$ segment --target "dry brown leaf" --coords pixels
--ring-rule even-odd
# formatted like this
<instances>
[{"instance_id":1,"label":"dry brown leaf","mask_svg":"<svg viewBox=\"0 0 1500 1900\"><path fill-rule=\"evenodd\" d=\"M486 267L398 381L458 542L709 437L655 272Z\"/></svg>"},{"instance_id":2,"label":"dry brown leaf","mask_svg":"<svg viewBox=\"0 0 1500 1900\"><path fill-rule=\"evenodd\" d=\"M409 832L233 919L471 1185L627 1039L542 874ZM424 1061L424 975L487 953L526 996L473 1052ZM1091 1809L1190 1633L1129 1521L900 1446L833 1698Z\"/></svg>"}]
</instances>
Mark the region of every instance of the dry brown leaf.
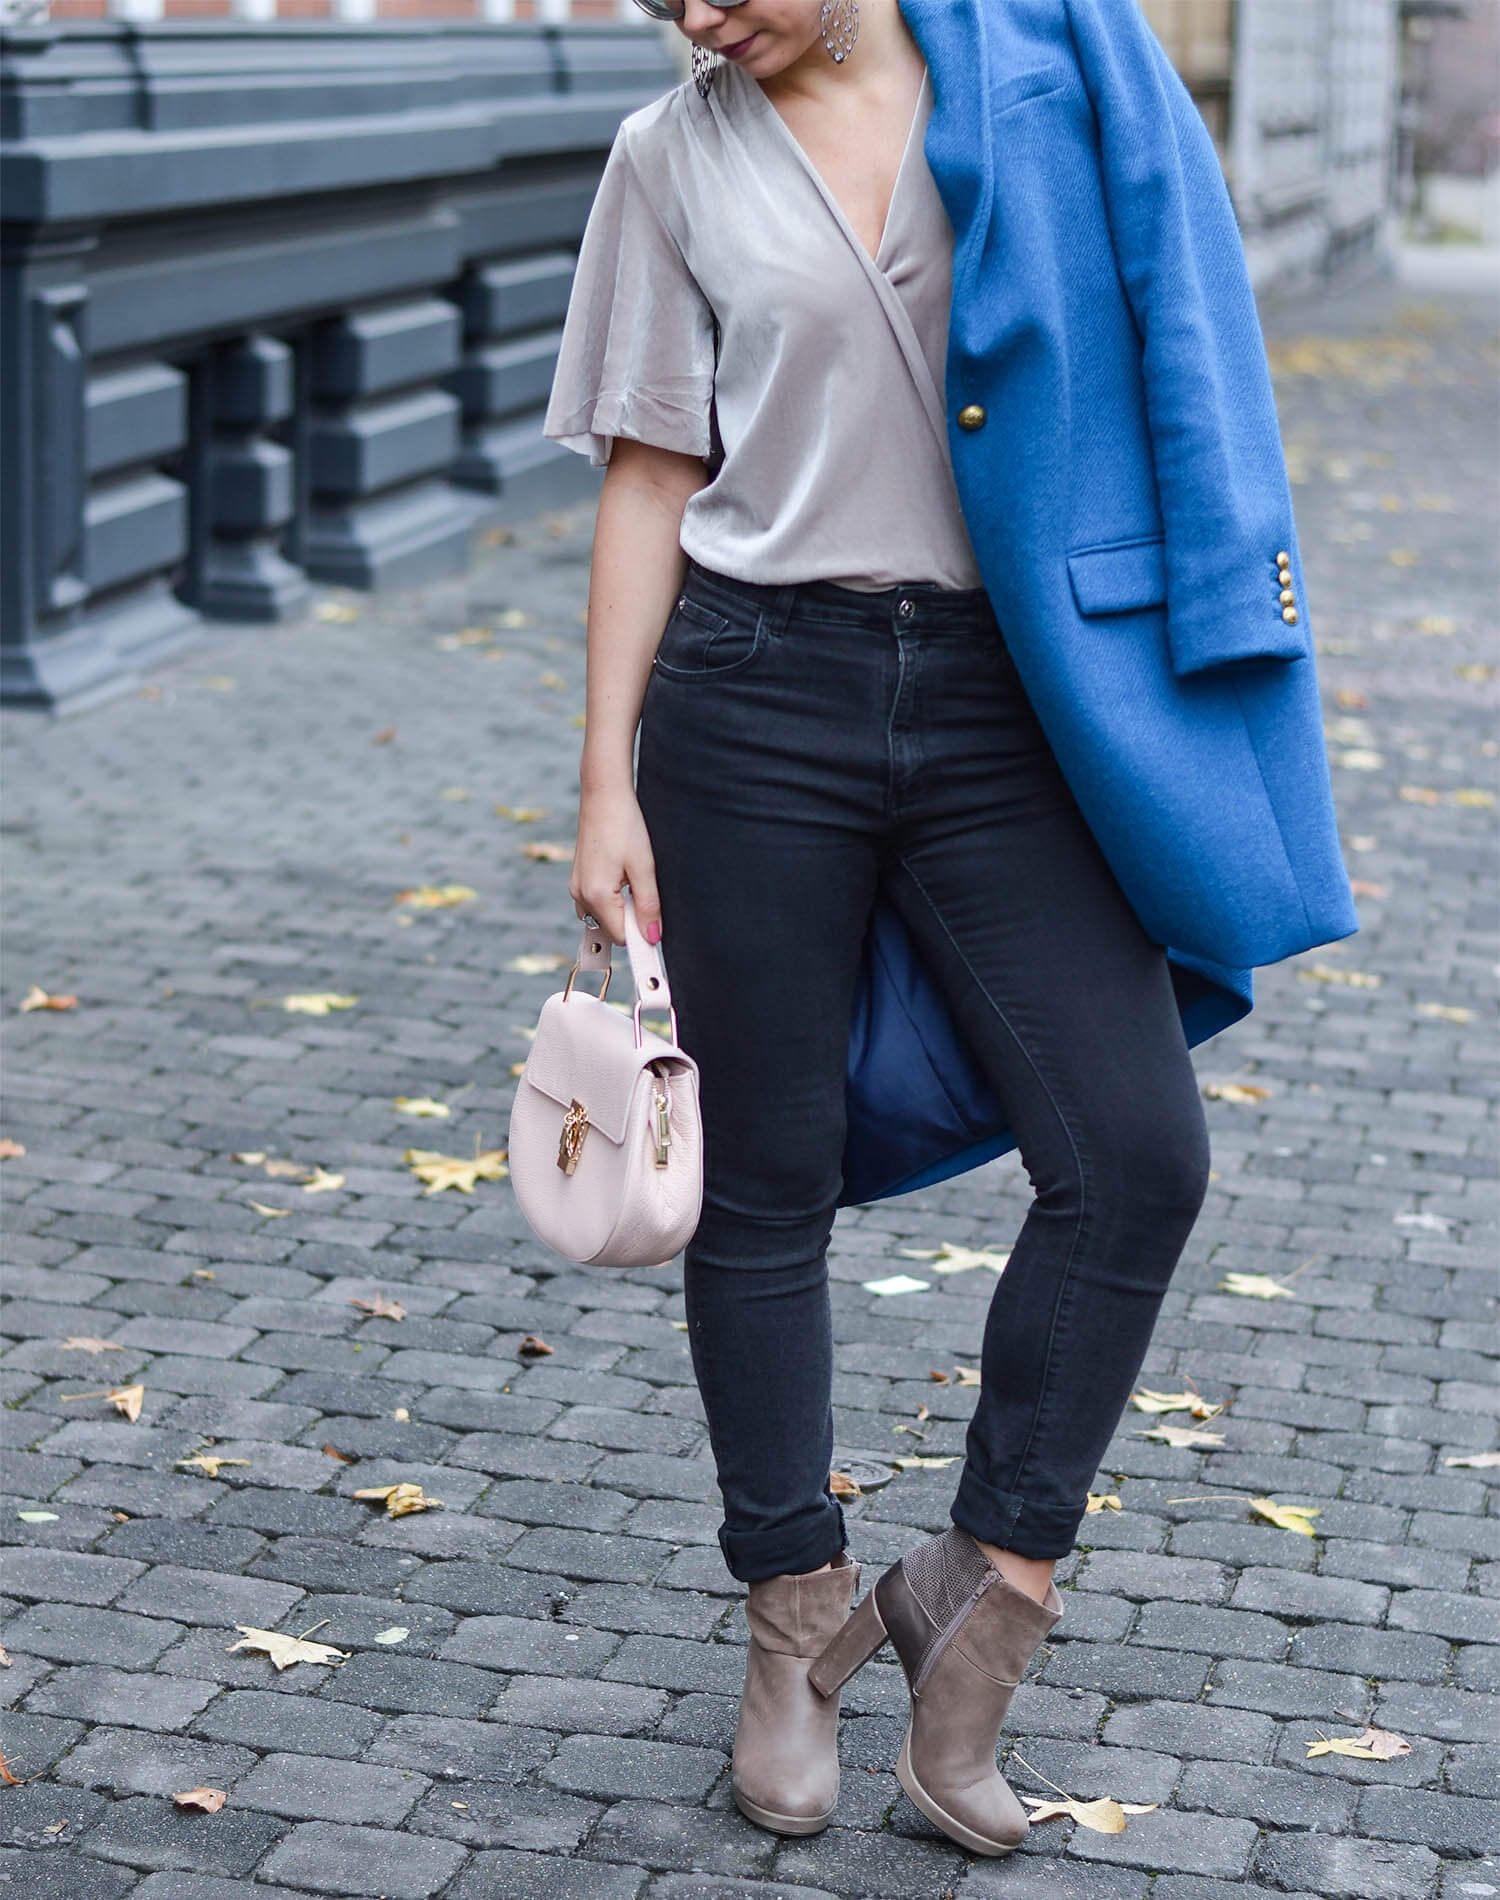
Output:
<instances>
[{"instance_id":1,"label":"dry brown leaf","mask_svg":"<svg viewBox=\"0 0 1500 1900\"><path fill-rule=\"evenodd\" d=\"M1159 1440L1174 1448L1214 1449L1224 1445L1224 1435L1195 1428L1181 1427L1163 1424L1137 1434L1144 1438Z\"/></svg>"},{"instance_id":2,"label":"dry brown leaf","mask_svg":"<svg viewBox=\"0 0 1500 1900\"><path fill-rule=\"evenodd\" d=\"M226 1457L205 1452L200 1452L176 1461L178 1468L202 1470L209 1478L216 1478L220 1468L229 1465L248 1467L251 1461L239 1458Z\"/></svg>"},{"instance_id":3,"label":"dry brown leaf","mask_svg":"<svg viewBox=\"0 0 1500 1900\"><path fill-rule=\"evenodd\" d=\"M1101 1494L1087 1493L1086 1514L1100 1514L1106 1509L1121 1511L1123 1507L1118 1494Z\"/></svg>"},{"instance_id":4,"label":"dry brown leaf","mask_svg":"<svg viewBox=\"0 0 1500 1900\"><path fill-rule=\"evenodd\" d=\"M304 1638L242 1625L234 1625L242 1634L241 1639L230 1646L226 1654L241 1650L264 1653L280 1672L299 1663L336 1664L346 1659L348 1654L328 1644L311 1642Z\"/></svg>"},{"instance_id":5,"label":"dry brown leaf","mask_svg":"<svg viewBox=\"0 0 1500 1900\"><path fill-rule=\"evenodd\" d=\"M341 1462L348 1464L356 1462L355 1458L338 1450L329 1442L325 1442L322 1448L324 1455Z\"/></svg>"},{"instance_id":6,"label":"dry brown leaf","mask_svg":"<svg viewBox=\"0 0 1500 1900\"><path fill-rule=\"evenodd\" d=\"M398 1301L391 1299L380 1293L376 1293L372 1299L353 1298L348 1302L375 1318L384 1318L398 1321L406 1318L406 1309Z\"/></svg>"},{"instance_id":7,"label":"dry brown leaf","mask_svg":"<svg viewBox=\"0 0 1500 1900\"><path fill-rule=\"evenodd\" d=\"M1138 1392L1131 1392L1130 1400L1140 1410L1155 1414L1187 1409L1195 1418L1206 1419L1217 1415L1225 1409L1223 1403L1208 1403L1195 1391L1185 1391L1178 1393L1166 1393L1144 1388Z\"/></svg>"},{"instance_id":8,"label":"dry brown leaf","mask_svg":"<svg viewBox=\"0 0 1500 1900\"><path fill-rule=\"evenodd\" d=\"M863 1495L861 1486L849 1475L834 1469L829 1472L828 1487L834 1497L855 1497Z\"/></svg>"},{"instance_id":9,"label":"dry brown leaf","mask_svg":"<svg viewBox=\"0 0 1500 1900\"><path fill-rule=\"evenodd\" d=\"M3 1646L0 1646L0 1667L5 1667L7 1668L12 1666L12 1660Z\"/></svg>"},{"instance_id":10,"label":"dry brown leaf","mask_svg":"<svg viewBox=\"0 0 1500 1900\"><path fill-rule=\"evenodd\" d=\"M918 1408L915 1416L919 1421L927 1419L930 1415L930 1409L924 1401Z\"/></svg>"},{"instance_id":11,"label":"dry brown leaf","mask_svg":"<svg viewBox=\"0 0 1500 1900\"><path fill-rule=\"evenodd\" d=\"M1443 1462L1446 1467L1490 1468L1500 1466L1500 1451L1488 1451L1479 1453L1459 1455L1445 1458Z\"/></svg>"},{"instance_id":12,"label":"dry brown leaf","mask_svg":"<svg viewBox=\"0 0 1500 1900\"><path fill-rule=\"evenodd\" d=\"M1388 1760L1410 1753L1410 1743L1396 1733L1367 1725L1358 1736L1330 1738L1317 1731L1321 1739L1307 1745L1307 1759L1331 1753L1364 1759Z\"/></svg>"},{"instance_id":13,"label":"dry brown leaf","mask_svg":"<svg viewBox=\"0 0 1500 1900\"><path fill-rule=\"evenodd\" d=\"M108 1351L125 1351L123 1345L92 1336L67 1336L62 1343L62 1349L83 1351L92 1354L97 1354Z\"/></svg>"},{"instance_id":14,"label":"dry brown leaf","mask_svg":"<svg viewBox=\"0 0 1500 1900\"><path fill-rule=\"evenodd\" d=\"M561 843L548 841L534 841L523 846L521 854L530 861L568 863L572 861L574 854L573 846Z\"/></svg>"},{"instance_id":15,"label":"dry brown leaf","mask_svg":"<svg viewBox=\"0 0 1500 1900\"><path fill-rule=\"evenodd\" d=\"M12 1773L3 1753L0 1753L0 1785L16 1786L23 1785L26 1778L19 1778Z\"/></svg>"},{"instance_id":16,"label":"dry brown leaf","mask_svg":"<svg viewBox=\"0 0 1500 1900\"><path fill-rule=\"evenodd\" d=\"M950 1376L947 1372L937 1369L929 1369L929 1381L940 1383L951 1383Z\"/></svg>"},{"instance_id":17,"label":"dry brown leaf","mask_svg":"<svg viewBox=\"0 0 1500 1900\"><path fill-rule=\"evenodd\" d=\"M77 996L70 994L49 994L40 986L33 984L19 1006L19 1014L38 1009L59 1011L77 1008Z\"/></svg>"},{"instance_id":18,"label":"dry brown leaf","mask_svg":"<svg viewBox=\"0 0 1500 1900\"><path fill-rule=\"evenodd\" d=\"M0 1138L0 1159L23 1157L27 1152L24 1145L8 1137Z\"/></svg>"},{"instance_id":19,"label":"dry brown leaf","mask_svg":"<svg viewBox=\"0 0 1500 1900\"><path fill-rule=\"evenodd\" d=\"M1249 1105L1271 1098L1273 1091L1262 1086L1229 1082L1205 1084L1201 1093L1208 1099L1224 1101L1233 1105Z\"/></svg>"},{"instance_id":20,"label":"dry brown leaf","mask_svg":"<svg viewBox=\"0 0 1500 1900\"><path fill-rule=\"evenodd\" d=\"M1360 879L1353 879L1350 883L1350 889L1354 895L1367 897L1373 899L1383 899L1388 896L1388 887L1382 883Z\"/></svg>"},{"instance_id":21,"label":"dry brown leaf","mask_svg":"<svg viewBox=\"0 0 1500 1900\"><path fill-rule=\"evenodd\" d=\"M405 1151L404 1157L412 1173L427 1184L423 1198L450 1188L472 1194L477 1180L501 1180L510 1172L504 1164L507 1150L496 1149L479 1153L468 1159L413 1148Z\"/></svg>"},{"instance_id":22,"label":"dry brown leaf","mask_svg":"<svg viewBox=\"0 0 1500 1900\"><path fill-rule=\"evenodd\" d=\"M408 1407L398 1407L393 1412L392 1416L395 1421L400 1422L408 1422L410 1416Z\"/></svg>"},{"instance_id":23,"label":"dry brown leaf","mask_svg":"<svg viewBox=\"0 0 1500 1900\"><path fill-rule=\"evenodd\" d=\"M358 1001L358 996L331 992L289 994L282 998L283 1011L321 1016L327 1016L331 1010L345 1010L353 1007Z\"/></svg>"},{"instance_id":24,"label":"dry brown leaf","mask_svg":"<svg viewBox=\"0 0 1500 1900\"><path fill-rule=\"evenodd\" d=\"M200 1787L173 1795L174 1805L183 1810L200 1810L207 1813L215 1813L225 1806L228 1796L226 1791L207 1787Z\"/></svg>"},{"instance_id":25,"label":"dry brown leaf","mask_svg":"<svg viewBox=\"0 0 1500 1900\"><path fill-rule=\"evenodd\" d=\"M64 1832L69 1824L67 1818L47 1825L40 1830L46 1835L59 1836Z\"/></svg>"},{"instance_id":26,"label":"dry brown leaf","mask_svg":"<svg viewBox=\"0 0 1500 1900\"><path fill-rule=\"evenodd\" d=\"M372 744L387 744L395 739L397 730L396 726L392 725L383 728L372 737Z\"/></svg>"},{"instance_id":27,"label":"dry brown leaf","mask_svg":"<svg viewBox=\"0 0 1500 1900\"><path fill-rule=\"evenodd\" d=\"M357 1490L353 1493L355 1499L384 1501L386 1508L386 1516L393 1518L442 1507L442 1500L426 1497L418 1483L405 1482L386 1486L369 1487Z\"/></svg>"},{"instance_id":28,"label":"dry brown leaf","mask_svg":"<svg viewBox=\"0 0 1500 1900\"><path fill-rule=\"evenodd\" d=\"M1253 1512L1278 1526L1311 1537L1315 1535L1309 1520L1322 1512L1319 1508L1278 1504L1274 1499L1263 1497L1250 1500L1250 1506Z\"/></svg>"},{"instance_id":29,"label":"dry brown leaf","mask_svg":"<svg viewBox=\"0 0 1500 1900\"><path fill-rule=\"evenodd\" d=\"M1021 1797L1032 1809L1030 1820L1034 1824L1057 1818L1069 1818L1091 1830L1107 1834L1117 1834L1126 1831L1126 1815L1153 1811L1159 1804L1121 1803L1107 1797L1086 1801L1074 1799L1047 1800L1029 1795Z\"/></svg>"},{"instance_id":30,"label":"dry brown leaf","mask_svg":"<svg viewBox=\"0 0 1500 1900\"><path fill-rule=\"evenodd\" d=\"M279 1218L288 1217L293 1210L274 1207L249 1198L247 1205L262 1216L269 1218Z\"/></svg>"},{"instance_id":31,"label":"dry brown leaf","mask_svg":"<svg viewBox=\"0 0 1500 1900\"><path fill-rule=\"evenodd\" d=\"M521 1340L517 1349L522 1355L533 1356L551 1356L555 1350L540 1335L528 1334Z\"/></svg>"},{"instance_id":32,"label":"dry brown leaf","mask_svg":"<svg viewBox=\"0 0 1500 1900\"><path fill-rule=\"evenodd\" d=\"M474 900L478 894L473 888L460 884L448 884L440 886L423 885L399 892L394 900L397 905L405 905L416 908L437 908L452 907Z\"/></svg>"},{"instance_id":33,"label":"dry brown leaf","mask_svg":"<svg viewBox=\"0 0 1500 1900\"><path fill-rule=\"evenodd\" d=\"M1441 793L1433 788L1408 784L1398 787L1398 796L1402 801L1431 806L1441 803Z\"/></svg>"},{"instance_id":34,"label":"dry brown leaf","mask_svg":"<svg viewBox=\"0 0 1500 1900\"><path fill-rule=\"evenodd\" d=\"M135 1384L111 1389L100 1395L108 1399L114 1409L131 1422L138 1421L145 1393L144 1384Z\"/></svg>"},{"instance_id":35,"label":"dry brown leaf","mask_svg":"<svg viewBox=\"0 0 1500 1900\"><path fill-rule=\"evenodd\" d=\"M961 1368L956 1368L957 1383L962 1386L980 1386L982 1382L981 1370L977 1368Z\"/></svg>"}]
</instances>

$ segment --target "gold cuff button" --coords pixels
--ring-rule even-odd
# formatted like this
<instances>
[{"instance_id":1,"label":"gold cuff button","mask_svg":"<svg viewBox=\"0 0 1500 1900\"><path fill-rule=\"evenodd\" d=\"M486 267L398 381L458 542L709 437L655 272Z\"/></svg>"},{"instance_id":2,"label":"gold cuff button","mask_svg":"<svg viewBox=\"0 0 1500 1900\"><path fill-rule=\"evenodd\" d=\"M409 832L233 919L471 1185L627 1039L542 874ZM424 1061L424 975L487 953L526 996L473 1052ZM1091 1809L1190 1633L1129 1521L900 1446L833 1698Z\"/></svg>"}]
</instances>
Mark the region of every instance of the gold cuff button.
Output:
<instances>
[{"instance_id":1,"label":"gold cuff button","mask_svg":"<svg viewBox=\"0 0 1500 1900\"><path fill-rule=\"evenodd\" d=\"M1276 562L1279 567L1285 567L1289 566L1290 560L1289 552L1285 551L1279 551L1275 557Z\"/></svg>"},{"instance_id":2,"label":"gold cuff button","mask_svg":"<svg viewBox=\"0 0 1500 1900\"><path fill-rule=\"evenodd\" d=\"M1295 601L1295 597L1294 593L1290 587L1282 588L1279 598L1284 607L1293 605Z\"/></svg>"},{"instance_id":3,"label":"gold cuff button","mask_svg":"<svg viewBox=\"0 0 1500 1900\"><path fill-rule=\"evenodd\" d=\"M1285 623L1291 624L1297 622L1298 618L1298 614L1297 609L1293 606L1287 606L1282 609L1282 617Z\"/></svg>"},{"instance_id":4,"label":"gold cuff button","mask_svg":"<svg viewBox=\"0 0 1500 1900\"><path fill-rule=\"evenodd\" d=\"M983 427L987 419L987 413L983 406L976 404L967 404L958 412L957 419L958 426L968 432Z\"/></svg>"}]
</instances>

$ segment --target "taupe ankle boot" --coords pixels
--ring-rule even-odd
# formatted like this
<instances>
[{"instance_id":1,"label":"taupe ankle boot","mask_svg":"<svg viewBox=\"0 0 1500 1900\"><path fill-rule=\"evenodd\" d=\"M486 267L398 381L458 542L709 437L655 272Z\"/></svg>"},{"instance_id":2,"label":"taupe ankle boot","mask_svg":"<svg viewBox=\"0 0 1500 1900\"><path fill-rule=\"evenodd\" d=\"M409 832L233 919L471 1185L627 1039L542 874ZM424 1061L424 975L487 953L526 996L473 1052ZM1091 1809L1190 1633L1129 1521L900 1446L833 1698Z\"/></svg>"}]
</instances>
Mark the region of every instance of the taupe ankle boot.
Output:
<instances>
[{"instance_id":1,"label":"taupe ankle boot","mask_svg":"<svg viewBox=\"0 0 1500 1900\"><path fill-rule=\"evenodd\" d=\"M759 1826L784 1835L809 1835L825 1829L833 1813L839 1785L837 1746L839 1695L814 1692L807 1684L807 1670L845 1620L858 1581L859 1567L844 1549L826 1572L781 1575L749 1584L746 1609L751 1639L733 1754L732 1793L738 1809Z\"/></svg>"},{"instance_id":2,"label":"taupe ankle boot","mask_svg":"<svg viewBox=\"0 0 1500 1900\"><path fill-rule=\"evenodd\" d=\"M911 1713L895 1772L917 1809L958 1843L976 1854L1001 1855L1010 1853L1029 1832L1029 1815L996 1767L998 1738L1015 1689L1034 1654L1064 1610L1053 1583L1041 1603L1008 1582L968 1533L955 1526L889 1567L808 1674L816 1692L832 1696L889 1636L906 1674Z\"/></svg>"}]
</instances>

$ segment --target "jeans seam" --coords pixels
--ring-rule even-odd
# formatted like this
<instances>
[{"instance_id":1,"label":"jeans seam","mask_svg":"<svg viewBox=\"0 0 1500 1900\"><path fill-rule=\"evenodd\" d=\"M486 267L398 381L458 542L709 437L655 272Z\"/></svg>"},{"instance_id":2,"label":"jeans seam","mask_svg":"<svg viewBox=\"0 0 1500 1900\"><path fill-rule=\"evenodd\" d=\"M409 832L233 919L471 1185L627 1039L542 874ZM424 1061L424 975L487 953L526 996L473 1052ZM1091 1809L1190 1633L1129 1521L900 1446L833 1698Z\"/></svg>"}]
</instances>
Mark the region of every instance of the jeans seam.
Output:
<instances>
[{"instance_id":1,"label":"jeans seam","mask_svg":"<svg viewBox=\"0 0 1500 1900\"><path fill-rule=\"evenodd\" d=\"M1016 1464L1015 1486L1021 1484L1036 1436L1037 1428L1051 1392L1053 1352L1059 1313L1088 1225L1091 1209L1086 1165L1068 1119L1025 1041L990 993L952 933L927 888L903 853L896 859L910 879L978 991L1007 1032L1040 1085L1066 1137L1077 1168L1080 1194L1079 1214L1072 1243L1058 1283L1043 1361L1043 1383L1027 1439Z\"/></svg>"}]
</instances>

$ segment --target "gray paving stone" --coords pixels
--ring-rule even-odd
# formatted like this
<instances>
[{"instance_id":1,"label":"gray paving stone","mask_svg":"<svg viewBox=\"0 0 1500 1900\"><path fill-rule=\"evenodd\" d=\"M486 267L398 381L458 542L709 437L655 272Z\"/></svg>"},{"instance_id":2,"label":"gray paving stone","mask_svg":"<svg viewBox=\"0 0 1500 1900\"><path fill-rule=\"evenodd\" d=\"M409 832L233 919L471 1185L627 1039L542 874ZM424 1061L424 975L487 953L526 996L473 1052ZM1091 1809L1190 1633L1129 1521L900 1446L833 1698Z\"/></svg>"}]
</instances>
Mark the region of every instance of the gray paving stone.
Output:
<instances>
[{"instance_id":1,"label":"gray paving stone","mask_svg":"<svg viewBox=\"0 0 1500 1900\"><path fill-rule=\"evenodd\" d=\"M183 1729L219 1692L218 1684L133 1671L83 1665L55 1670L27 1698L27 1708L41 1713L75 1717L91 1723L135 1727L168 1732Z\"/></svg>"},{"instance_id":2,"label":"gray paving stone","mask_svg":"<svg viewBox=\"0 0 1500 1900\"><path fill-rule=\"evenodd\" d=\"M5 1626L6 1647L66 1662L96 1663L125 1669L147 1667L183 1633L179 1624L113 1611L62 1604L34 1604Z\"/></svg>"},{"instance_id":3,"label":"gray paving stone","mask_svg":"<svg viewBox=\"0 0 1500 1900\"><path fill-rule=\"evenodd\" d=\"M1267 1837L1256 1855L1255 1870L1259 1876L1281 1886L1305 1889L1324 1896L1326 1900L1408 1900L1429 1894L1439 1866L1438 1857L1425 1847L1297 1834Z\"/></svg>"},{"instance_id":4,"label":"gray paving stone","mask_svg":"<svg viewBox=\"0 0 1500 1900\"><path fill-rule=\"evenodd\" d=\"M595 1675L621 1645L613 1635L564 1627L555 1622L506 1616L468 1618L442 1643L440 1653L445 1660L480 1664L486 1668L543 1673L549 1675Z\"/></svg>"},{"instance_id":5,"label":"gray paving stone","mask_svg":"<svg viewBox=\"0 0 1500 1900\"><path fill-rule=\"evenodd\" d=\"M475 1778L486 1782L517 1783L550 1757L556 1746L556 1735L511 1724L420 1714L403 1714L389 1722L365 1756L368 1761L412 1769L446 1780Z\"/></svg>"},{"instance_id":6,"label":"gray paving stone","mask_svg":"<svg viewBox=\"0 0 1500 1900\"><path fill-rule=\"evenodd\" d=\"M604 1809L600 1802L586 1801L550 1788L528 1789L502 1783L445 1779L426 1794L404 1823L409 1831L434 1834L478 1848L507 1847L545 1853L571 1853L594 1827ZM665 1812L683 1818L698 1814L699 1810L670 1807ZM602 1852L596 1840L591 1846L591 1855ZM723 1824L716 1819L713 1826L721 1832Z\"/></svg>"},{"instance_id":7,"label":"gray paving stone","mask_svg":"<svg viewBox=\"0 0 1500 1900\"><path fill-rule=\"evenodd\" d=\"M205 1784L228 1789L255 1764L255 1756L245 1749L209 1745L187 1737L143 1734L138 1728L110 1728L99 1726L68 1754L55 1770L58 1780L126 1795L171 1795L183 1789Z\"/></svg>"},{"instance_id":8,"label":"gray paving stone","mask_svg":"<svg viewBox=\"0 0 1500 1900\"><path fill-rule=\"evenodd\" d=\"M407 1813L429 1786L426 1778L410 1770L381 1767L362 1762L320 1760L306 1754L272 1753L263 1758L235 1788L236 1803L301 1820L320 1819L398 1828Z\"/></svg>"},{"instance_id":9,"label":"gray paving stone","mask_svg":"<svg viewBox=\"0 0 1500 1900\"><path fill-rule=\"evenodd\" d=\"M753 1877L768 1872L778 1845L777 1839L740 1816L736 1810L706 1811L650 1799L616 1801L603 1815L589 1838L590 1856L632 1863L651 1869Z\"/></svg>"},{"instance_id":10,"label":"gray paving stone","mask_svg":"<svg viewBox=\"0 0 1500 1900\"><path fill-rule=\"evenodd\" d=\"M454 1900L636 1900L647 1878L643 1869L607 1865L580 1859L563 1859L516 1851L477 1854L454 1887Z\"/></svg>"},{"instance_id":11,"label":"gray paving stone","mask_svg":"<svg viewBox=\"0 0 1500 1900\"><path fill-rule=\"evenodd\" d=\"M645 1797L702 1800L724 1769L724 1757L715 1751L662 1742L591 1735L576 1735L566 1738L541 1773L546 1782L570 1792L602 1798Z\"/></svg>"},{"instance_id":12,"label":"gray paving stone","mask_svg":"<svg viewBox=\"0 0 1500 1900\"><path fill-rule=\"evenodd\" d=\"M104 1606L112 1602L147 1566L110 1557L53 1550L14 1548L0 1551L0 1591L25 1599Z\"/></svg>"},{"instance_id":13,"label":"gray paving stone","mask_svg":"<svg viewBox=\"0 0 1500 1900\"><path fill-rule=\"evenodd\" d=\"M586 1732L592 1735L631 1735L652 1729L668 1707L668 1696L661 1690L595 1680L571 1680L556 1676L530 1675L514 1677L492 1711L492 1720L572 1733Z\"/></svg>"},{"instance_id":14,"label":"gray paving stone","mask_svg":"<svg viewBox=\"0 0 1500 1900\"><path fill-rule=\"evenodd\" d=\"M286 1823L274 1817L243 1812L228 1805L213 1816L177 1811L169 1800L146 1795L113 1803L83 1835L83 1852L92 1857L145 1870L175 1869L230 1878L248 1874L286 1830Z\"/></svg>"},{"instance_id":15,"label":"gray paving stone","mask_svg":"<svg viewBox=\"0 0 1500 1900\"><path fill-rule=\"evenodd\" d=\"M945 1841L903 1839L893 1834L833 1828L809 1840L788 1840L775 1855L774 1874L795 1888L812 1885L840 1895L878 1894L891 1900L929 1900L957 1884L967 1863L957 1849Z\"/></svg>"},{"instance_id":16,"label":"gray paving stone","mask_svg":"<svg viewBox=\"0 0 1500 1900\"><path fill-rule=\"evenodd\" d=\"M427 1900L448 1882L467 1857L457 1844L365 1826L359 1827L313 1822L298 1826L276 1847L259 1869L268 1879L306 1888L317 1893L388 1896L388 1900Z\"/></svg>"},{"instance_id":17,"label":"gray paving stone","mask_svg":"<svg viewBox=\"0 0 1500 1900\"><path fill-rule=\"evenodd\" d=\"M136 1875L133 1871L82 1861L46 1846L29 1850L0 1847L0 1881L27 1900L119 1900L135 1886Z\"/></svg>"},{"instance_id":18,"label":"gray paving stone","mask_svg":"<svg viewBox=\"0 0 1500 1900\"><path fill-rule=\"evenodd\" d=\"M1159 1871L1176 1871L1236 1879L1246 1871L1259 1834L1254 1822L1162 1808L1139 1816L1130 1816L1126 1830L1118 1835L1106 1835L1076 1827L1069 1842L1070 1855Z\"/></svg>"},{"instance_id":19,"label":"gray paving stone","mask_svg":"<svg viewBox=\"0 0 1500 1900\"><path fill-rule=\"evenodd\" d=\"M247 1623L262 1628L274 1628L305 1595L296 1587L244 1576L216 1576L200 1570L161 1564L127 1590L119 1605L124 1610L172 1619L178 1622L228 1628Z\"/></svg>"}]
</instances>

